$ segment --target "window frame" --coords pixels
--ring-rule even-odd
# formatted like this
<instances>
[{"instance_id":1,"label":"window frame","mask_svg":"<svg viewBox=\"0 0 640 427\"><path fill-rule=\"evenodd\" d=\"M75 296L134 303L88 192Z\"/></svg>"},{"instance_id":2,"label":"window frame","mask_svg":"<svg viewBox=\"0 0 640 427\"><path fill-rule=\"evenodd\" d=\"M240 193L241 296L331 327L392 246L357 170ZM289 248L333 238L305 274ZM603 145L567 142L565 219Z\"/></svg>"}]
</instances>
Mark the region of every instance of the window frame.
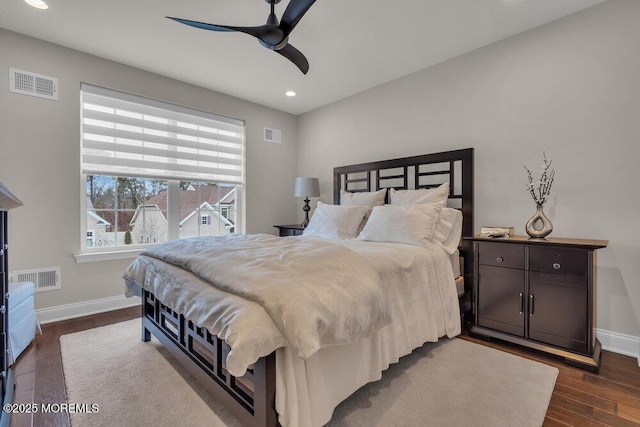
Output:
<instances>
[{"instance_id":1,"label":"window frame","mask_svg":"<svg viewBox=\"0 0 640 427\"><path fill-rule=\"evenodd\" d=\"M88 247L87 242L87 231L93 231L93 239L95 245L95 230L87 230L87 175L82 170L82 152L83 148L82 113L83 108L82 101L82 91L81 89L80 106L80 176L80 209L81 213L80 230L80 252L74 255L77 263L133 258L154 243L141 244L137 243L126 245L102 247ZM147 178L164 179L168 184L167 189L168 193L167 208L167 240L174 240L180 238L180 230L179 195L180 181L161 177L133 176L126 176L130 178ZM245 196L244 187L246 183L246 124L244 120L232 119L242 123L242 183L215 182L221 185L227 184L235 186L235 208L236 222L234 226L235 233L244 233L246 215L245 208ZM189 108L163 101L156 101L168 105L174 105L181 110ZM115 91L122 94L125 99L137 96L125 92ZM185 181L200 182L206 182L206 180L185 179ZM214 116L220 115L203 111ZM102 174L102 176L115 176L108 174ZM148 99L143 97L137 98Z\"/></svg>"}]
</instances>

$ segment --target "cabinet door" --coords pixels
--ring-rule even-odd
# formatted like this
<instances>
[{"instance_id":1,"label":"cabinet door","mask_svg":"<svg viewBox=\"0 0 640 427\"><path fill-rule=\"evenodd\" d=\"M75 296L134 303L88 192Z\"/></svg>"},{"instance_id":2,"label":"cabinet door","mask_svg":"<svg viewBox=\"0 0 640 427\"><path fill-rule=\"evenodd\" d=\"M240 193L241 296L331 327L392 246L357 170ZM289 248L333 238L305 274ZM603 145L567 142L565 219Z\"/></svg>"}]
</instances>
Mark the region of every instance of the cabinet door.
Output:
<instances>
[{"instance_id":1,"label":"cabinet door","mask_svg":"<svg viewBox=\"0 0 640 427\"><path fill-rule=\"evenodd\" d=\"M0 272L5 272L8 267L8 265L4 248L6 239L6 234L7 228L5 225L6 215L6 211L0 211Z\"/></svg>"},{"instance_id":2,"label":"cabinet door","mask_svg":"<svg viewBox=\"0 0 640 427\"><path fill-rule=\"evenodd\" d=\"M477 300L477 325L519 336L524 337L524 296L525 274L523 270L480 265L479 270Z\"/></svg>"},{"instance_id":3,"label":"cabinet door","mask_svg":"<svg viewBox=\"0 0 640 427\"><path fill-rule=\"evenodd\" d=\"M572 350L588 355L588 278L576 276L544 273L531 271L529 278L529 338L541 342Z\"/></svg>"},{"instance_id":4,"label":"cabinet door","mask_svg":"<svg viewBox=\"0 0 640 427\"><path fill-rule=\"evenodd\" d=\"M0 305L5 309L4 313L0 314L0 369L3 374L0 383L0 398L4 403L7 386L7 377L8 367L7 352L8 312L7 301L6 297L8 290L8 254L6 249L7 237L7 211L0 211L0 292ZM2 414L2 420L6 420L7 414Z\"/></svg>"}]
</instances>

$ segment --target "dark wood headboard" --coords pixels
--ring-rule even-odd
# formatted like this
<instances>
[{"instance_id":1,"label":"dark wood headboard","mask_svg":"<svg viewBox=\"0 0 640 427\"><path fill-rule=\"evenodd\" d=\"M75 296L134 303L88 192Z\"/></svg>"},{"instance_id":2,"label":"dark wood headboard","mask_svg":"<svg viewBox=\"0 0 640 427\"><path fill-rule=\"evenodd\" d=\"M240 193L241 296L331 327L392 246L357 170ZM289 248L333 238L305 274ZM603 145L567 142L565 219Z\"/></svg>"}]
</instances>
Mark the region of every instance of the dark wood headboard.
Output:
<instances>
[{"instance_id":1,"label":"dark wood headboard","mask_svg":"<svg viewBox=\"0 0 640 427\"><path fill-rule=\"evenodd\" d=\"M340 190L359 192L377 191L383 188L408 189L434 188L448 181L450 185L450 190L448 206L461 209L463 217L462 237L473 237L474 224L473 220L474 212L474 175L473 148L458 150L387 160L337 167L333 170L334 192L334 204L340 204ZM462 239L461 253L464 257L465 288L467 295L471 295L473 270L473 259L471 243Z\"/></svg>"}]
</instances>

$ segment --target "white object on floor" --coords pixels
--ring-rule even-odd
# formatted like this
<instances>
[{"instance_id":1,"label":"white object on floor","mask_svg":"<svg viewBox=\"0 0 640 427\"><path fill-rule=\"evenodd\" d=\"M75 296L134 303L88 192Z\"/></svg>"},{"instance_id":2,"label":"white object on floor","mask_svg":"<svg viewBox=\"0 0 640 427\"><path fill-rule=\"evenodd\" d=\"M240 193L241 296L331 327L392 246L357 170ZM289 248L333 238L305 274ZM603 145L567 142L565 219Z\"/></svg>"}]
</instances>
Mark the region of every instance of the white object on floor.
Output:
<instances>
[{"instance_id":1,"label":"white object on floor","mask_svg":"<svg viewBox=\"0 0 640 427\"><path fill-rule=\"evenodd\" d=\"M13 364L18 357L31 342L35 337L36 330L41 331L40 326L35 314L34 303L34 293L35 285L31 282L10 282L8 304L9 311L8 316L9 335L8 339L9 343L9 349L8 360L9 364Z\"/></svg>"}]
</instances>

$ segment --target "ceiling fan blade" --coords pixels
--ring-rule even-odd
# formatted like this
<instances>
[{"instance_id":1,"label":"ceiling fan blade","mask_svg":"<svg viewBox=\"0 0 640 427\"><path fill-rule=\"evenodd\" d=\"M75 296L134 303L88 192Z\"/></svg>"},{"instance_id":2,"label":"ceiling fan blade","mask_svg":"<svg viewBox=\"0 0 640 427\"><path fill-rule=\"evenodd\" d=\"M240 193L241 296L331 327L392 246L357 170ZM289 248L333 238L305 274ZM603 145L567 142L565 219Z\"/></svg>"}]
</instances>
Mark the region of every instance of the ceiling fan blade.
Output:
<instances>
[{"instance_id":1,"label":"ceiling fan blade","mask_svg":"<svg viewBox=\"0 0 640 427\"><path fill-rule=\"evenodd\" d=\"M167 18L173 20L182 24L201 29L213 31L224 32L230 32L235 31L245 33L253 36L259 38L265 33L266 26L265 25L254 27L240 27L223 25L219 25L206 23L195 21L172 17L167 16Z\"/></svg>"},{"instance_id":2,"label":"ceiling fan blade","mask_svg":"<svg viewBox=\"0 0 640 427\"><path fill-rule=\"evenodd\" d=\"M317 0L291 0L284 12L280 23L280 27L284 32L285 36L289 35L304 15L315 2Z\"/></svg>"},{"instance_id":3,"label":"ceiling fan blade","mask_svg":"<svg viewBox=\"0 0 640 427\"><path fill-rule=\"evenodd\" d=\"M309 69L309 65L308 61L304 55L297 49L290 44L287 44L281 49L275 51L277 52L292 62L301 70L303 74L307 74Z\"/></svg>"}]
</instances>

